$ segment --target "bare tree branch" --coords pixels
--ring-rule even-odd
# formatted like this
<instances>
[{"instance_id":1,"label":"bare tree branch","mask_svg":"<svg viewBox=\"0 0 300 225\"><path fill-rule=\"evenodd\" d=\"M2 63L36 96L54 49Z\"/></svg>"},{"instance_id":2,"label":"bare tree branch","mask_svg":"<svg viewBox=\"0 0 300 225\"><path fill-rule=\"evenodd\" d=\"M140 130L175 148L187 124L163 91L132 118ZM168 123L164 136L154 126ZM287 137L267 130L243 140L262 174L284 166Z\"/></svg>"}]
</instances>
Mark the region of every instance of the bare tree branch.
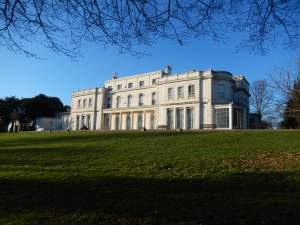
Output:
<instances>
[{"instance_id":1,"label":"bare tree branch","mask_svg":"<svg viewBox=\"0 0 300 225\"><path fill-rule=\"evenodd\" d=\"M141 53L136 49L138 45L151 45L160 38L177 41L182 44L193 38L200 39L206 37L210 37L215 40L222 41L226 39L230 30L247 34L248 38L241 43L239 47L253 52L266 53L270 47L279 43L292 49L300 47L300 1L296 0L177 0L160 1L156 0L19 0L0 0L0 45L16 52L20 52L31 56L35 54L23 47L26 43L37 42L59 53L74 58L80 53L80 47L85 41L94 42L102 46L112 45L123 51L137 55Z\"/></svg>"}]
</instances>

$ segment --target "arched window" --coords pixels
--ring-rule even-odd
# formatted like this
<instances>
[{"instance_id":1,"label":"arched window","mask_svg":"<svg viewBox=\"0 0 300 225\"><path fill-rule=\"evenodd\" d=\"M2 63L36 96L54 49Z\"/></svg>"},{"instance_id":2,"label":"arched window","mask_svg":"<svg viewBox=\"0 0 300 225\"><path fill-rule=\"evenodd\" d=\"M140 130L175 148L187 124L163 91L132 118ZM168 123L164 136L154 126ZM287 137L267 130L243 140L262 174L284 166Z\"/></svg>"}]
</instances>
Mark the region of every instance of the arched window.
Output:
<instances>
[{"instance_id":1,"label":"arched window","mask_svg":"<svg viewBox=\"0 0 300 225\"><path fill-rule=\"evenodd\" d=\"M121 103L121 97L119 96L117 97L116 108L119 108Z\"/></svg>"},{"instance_id":2,"label":"arched window","mask_svg":"<svg viewBox=\"0 0 300 225\"><path fill-rule=\"evenodd\" d=\"M139 94L139 106L143 106L144 105L143 101L144 103L144 95L143 94Z\"/></svg>"},{"instance_id":3,"label":"arched window","mask_svg":"<svg viewBox=\"0 0 300 225\"><path fill-rule=\"evenodd\" d=\"M156 92L153 92L152 95L152 105L155 105L156 103Z\"/></svg>"},{"instance_id":4,"label":"arched window","mask_svg":"<svg viewBox=\"0 0 300 225\"><path fill-rule=\"evenodd\" d=\"M130 94L128 97L127 106L130 107L132 106L132 96Z\"/></svg>"}]
</instances>

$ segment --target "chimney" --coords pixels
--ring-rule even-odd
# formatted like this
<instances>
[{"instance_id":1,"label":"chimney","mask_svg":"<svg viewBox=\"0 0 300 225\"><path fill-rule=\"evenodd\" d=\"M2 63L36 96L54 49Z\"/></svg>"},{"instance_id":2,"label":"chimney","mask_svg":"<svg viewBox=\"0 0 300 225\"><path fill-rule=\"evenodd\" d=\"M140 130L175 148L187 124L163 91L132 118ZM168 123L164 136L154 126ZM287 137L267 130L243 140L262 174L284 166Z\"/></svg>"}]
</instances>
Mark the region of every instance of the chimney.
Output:
<instances>
[{"instance_id":1,"label":"chimney","mask_svg":"<svg viewBox=\"0 0 300 225\"><path fill-rule=\"evenodd\" d=\"M172 69L169 65L165 67L165 72L167 75L171 75L171 71Z\"/></svg>"},{"instance_id":2,"label":"chimney","mask_svg":"<svg viewBox=\"0 0 300 225\"><path fill-rule=\"evenodd\" d=\"M112 76L112 79L117 79L117 72L114 72Z\"/></svg>"}]
</instances>

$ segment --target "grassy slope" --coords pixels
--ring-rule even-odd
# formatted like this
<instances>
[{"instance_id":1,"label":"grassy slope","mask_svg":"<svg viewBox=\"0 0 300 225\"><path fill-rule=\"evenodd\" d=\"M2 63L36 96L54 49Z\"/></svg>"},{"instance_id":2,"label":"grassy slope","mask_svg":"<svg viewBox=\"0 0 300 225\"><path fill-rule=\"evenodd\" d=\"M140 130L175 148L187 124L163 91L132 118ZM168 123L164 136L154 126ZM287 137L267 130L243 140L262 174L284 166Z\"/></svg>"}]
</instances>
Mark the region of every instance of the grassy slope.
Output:
<instances>
[{"instance_id":1,"label":"grassy slope","mask_svg":"<svg viewBox=\"0 0 300 225\"><path fill-rule=\"evenodd\" d=\"M234 131L230 132L91 132L0 134L0 224L135 224L299 224L300 192L300 131Z\"/></svg>"}]
</instances>

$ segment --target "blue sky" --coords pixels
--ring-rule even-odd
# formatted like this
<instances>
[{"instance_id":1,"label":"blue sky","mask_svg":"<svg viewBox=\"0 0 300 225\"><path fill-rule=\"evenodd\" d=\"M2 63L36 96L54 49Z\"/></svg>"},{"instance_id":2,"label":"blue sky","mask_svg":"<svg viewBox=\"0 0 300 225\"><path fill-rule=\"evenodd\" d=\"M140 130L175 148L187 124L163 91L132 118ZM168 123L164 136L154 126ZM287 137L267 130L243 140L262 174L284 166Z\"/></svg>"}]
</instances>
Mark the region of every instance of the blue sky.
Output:
<instances>
[{"instance_id":1,"label":"blue sky","mask_svg":"<svg viewBox=\"0 0 300 225\"><path fill-rule=\"evenodd\" d=\"M82 49L84 58L78 58L75 62L63 55L57 55L50 50L41 46L33 45L27 47L45 60L42 60L28 57L10 52L5 48L0 46L0 99L9 96L15 96L19 98L26 97L33 97L41 93L50 96L59 97L64 104L71 105L71 92L78 90L103 86L105 80L111 79L112 72L118 72L118 76L122 77L160 70L163 70L166 65L172 65L172 73L181 73L192 69L199 70L204 70L208 69L229 71L234 75L243 74L250 83L256 80L264 78L271 71L274 66L283 66L288 63L293 57L297 57L298 52L295 50L286 50L280 47L272 49L268 54L263 56L259 55L251 54L245 51L236 52L236 47L239 41L237 36L226 41L225 44L212 41L208 39L202 40L193 40L183 46L167 41L159 41L153 46L142 48L152 55L140 58L126 54L119 54L118 50L111 46L107 46L106 50L101 47L91 43L87 43Z\"/></svg>"}]
</instances>

